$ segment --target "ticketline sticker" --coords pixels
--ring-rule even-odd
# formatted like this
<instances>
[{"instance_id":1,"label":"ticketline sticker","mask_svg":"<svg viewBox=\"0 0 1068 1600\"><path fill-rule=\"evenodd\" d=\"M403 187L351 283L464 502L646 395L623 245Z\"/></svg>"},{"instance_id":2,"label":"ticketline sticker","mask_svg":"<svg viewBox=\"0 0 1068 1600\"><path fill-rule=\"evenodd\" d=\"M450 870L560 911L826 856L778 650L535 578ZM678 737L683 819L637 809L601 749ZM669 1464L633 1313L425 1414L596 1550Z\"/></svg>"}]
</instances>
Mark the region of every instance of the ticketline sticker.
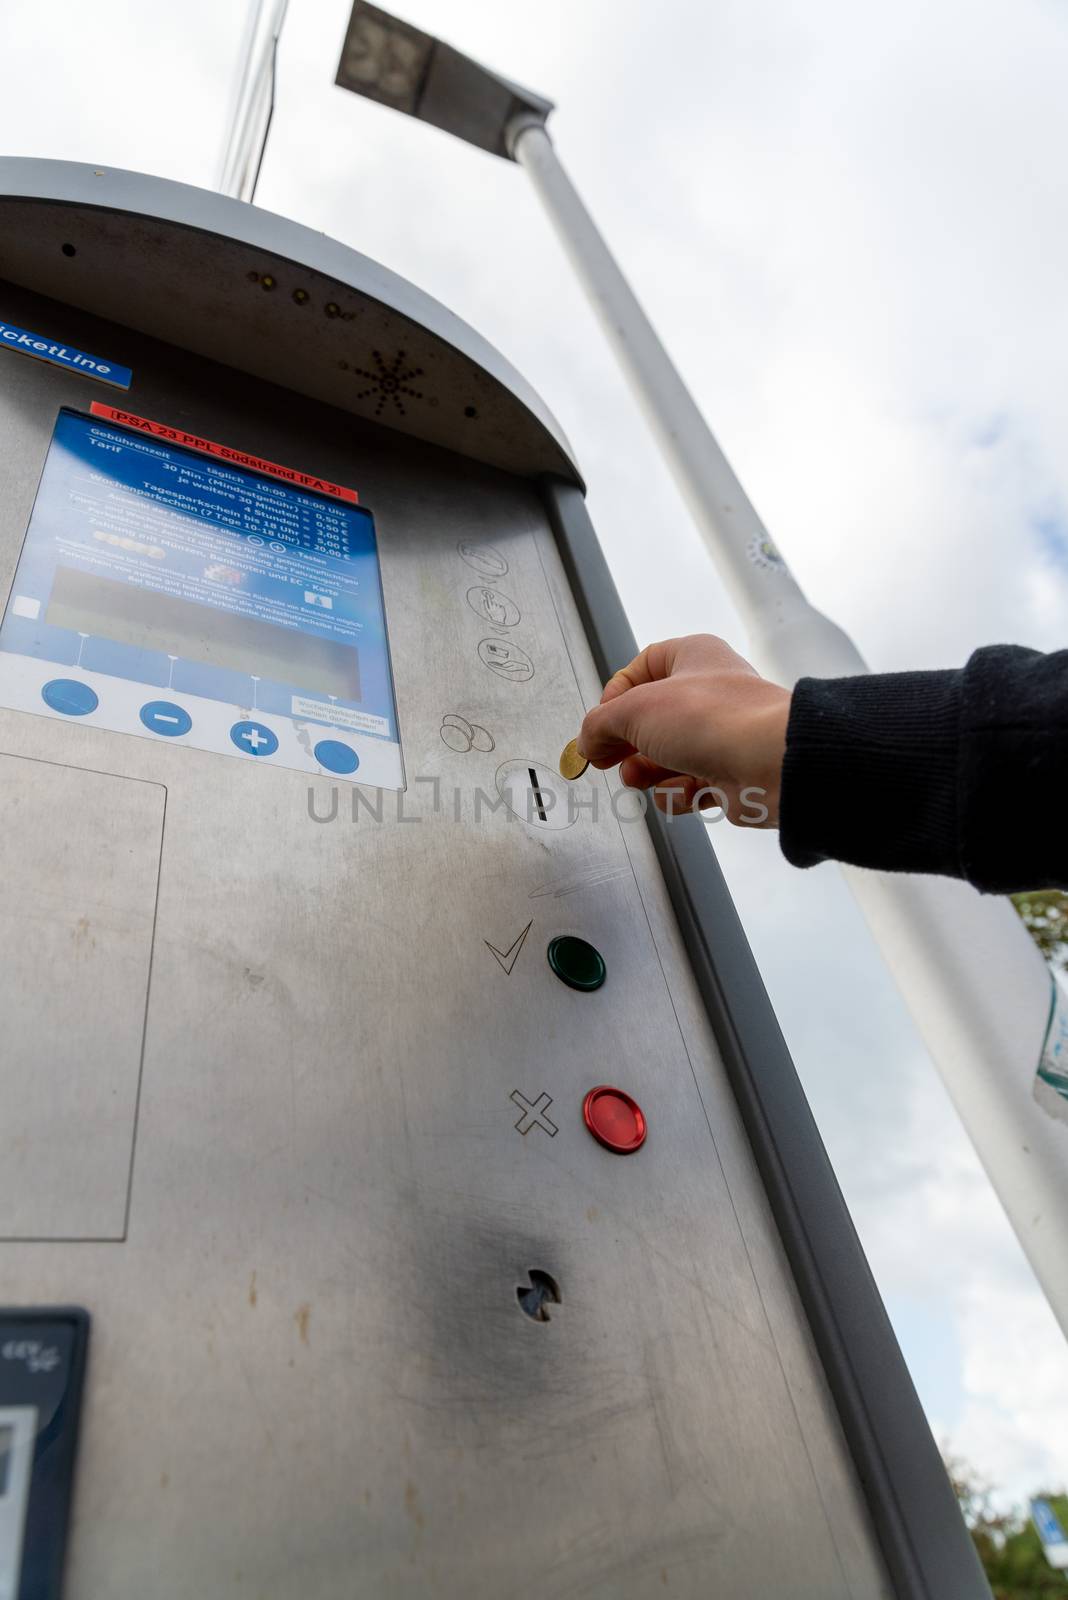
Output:
<instances>
[{"instance_id":1,"label":"ticketline sticker","mask_svg":"<svg viewBox=\"0 0 1068 1600\"><path fill-rule=\"evenodd\" d=\"M0 348L8 348L37 360L86 376L122 389L129 389L132 379L131 369L109 360L76 349L48 336L19 328L0 320Z\"/></svg>"}]
</instances>

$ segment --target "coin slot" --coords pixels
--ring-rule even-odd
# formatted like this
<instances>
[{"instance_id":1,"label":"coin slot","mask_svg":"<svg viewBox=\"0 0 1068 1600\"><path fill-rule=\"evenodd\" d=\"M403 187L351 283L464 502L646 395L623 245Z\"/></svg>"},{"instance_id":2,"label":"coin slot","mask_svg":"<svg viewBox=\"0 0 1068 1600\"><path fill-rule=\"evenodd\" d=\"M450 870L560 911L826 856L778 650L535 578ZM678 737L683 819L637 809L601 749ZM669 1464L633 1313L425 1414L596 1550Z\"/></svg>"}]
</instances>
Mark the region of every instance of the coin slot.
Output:
<instances>
[{"instance_id":1,"label":"coin slot","mask_svg":"<svg viewBox=\"0 0 1068 1600\"><path fill-rule=\"evenodd\" d=\"M500 797L515 818L538 829L565 829L575 824L581 814L572 799L571 786L554 769L554 765L541 756L512 757L500 765L495 774L495 786Z\"/></svg>"},{"instance_id":2,"label":"coin slot","mask_svg":"<svg viewBox=\"0 0 1068 1600\"><path fill-rule=\"evenodd\" d=\"M544 822L548 820L544 802L535 768L529 766L528 771L532 794L539 818Z\"/></svg>"},{"instance_id":3,"label":"coin slot","mask_svg":"<svg viewBox=\"0 0 1068 1600\"><path fill-rule=\"evenodd\" d=\"M547 1322L551 1320L548 1306L562 1303L559 1286L551 1275L539 1269L529 1269L530 1285L516 1287L516 1294L520 1307L527 1316L536 1321Z\"/></svg>"}]
</instances>

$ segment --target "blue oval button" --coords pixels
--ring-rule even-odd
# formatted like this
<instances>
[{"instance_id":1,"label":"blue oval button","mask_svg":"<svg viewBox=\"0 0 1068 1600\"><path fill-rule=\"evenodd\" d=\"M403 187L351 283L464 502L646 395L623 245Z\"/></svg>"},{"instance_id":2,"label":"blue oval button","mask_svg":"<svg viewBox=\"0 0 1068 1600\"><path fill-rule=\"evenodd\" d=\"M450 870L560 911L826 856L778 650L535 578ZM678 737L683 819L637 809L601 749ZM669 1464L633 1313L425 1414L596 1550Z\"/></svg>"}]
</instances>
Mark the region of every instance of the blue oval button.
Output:
<instances>
[{"instance_id":1,"label":"blue oval button","mask_svg":"<svg viewBox=\"0 0 1068 1600\"><path fill-rule=\"evenodd\" d=\"M338 740L322 740L314 746L314 755L319 765L329 771L342 775L347 775L358 769L359 757L351 747Z\"/></svg>"},{"instance_id":2,"label":"blue oval button","mask_svg":"<svg viewBox=\"0 0 1068 1600\"><path fill-rule=\"evenodd\" d=\"M43 700L53 710L69 716L84 716L94 711L99 703L98 696L90 686L81 681L61 678L50 681L44 685L41 692Z\"/></svg>"},{"instance_id":3,"label":"blue oval button","mask_svg":"<svg viewBox=\"0 0 1068 1600\"><path fill-rule=\"evenodd\" d=\"M236 747L246 753L259 757L270 756L278 749L278 739L271 729L262 724L252 721L241 721L234 724L230 731L230 737Z\"/></svg>"},{"instance_id":4,"label":"blue oval button","mask_svg":"<svg viewBox=\"0 0 1068 1600\"><path fill-rule=\"evenodd\" d=\"M185 709L171 702L163 701L153 701L142 706L139 715L143 725L151 731L166 737L174 737L183 735L189 732L192 726L192 719Z\"/></svg>"}]
</instances>

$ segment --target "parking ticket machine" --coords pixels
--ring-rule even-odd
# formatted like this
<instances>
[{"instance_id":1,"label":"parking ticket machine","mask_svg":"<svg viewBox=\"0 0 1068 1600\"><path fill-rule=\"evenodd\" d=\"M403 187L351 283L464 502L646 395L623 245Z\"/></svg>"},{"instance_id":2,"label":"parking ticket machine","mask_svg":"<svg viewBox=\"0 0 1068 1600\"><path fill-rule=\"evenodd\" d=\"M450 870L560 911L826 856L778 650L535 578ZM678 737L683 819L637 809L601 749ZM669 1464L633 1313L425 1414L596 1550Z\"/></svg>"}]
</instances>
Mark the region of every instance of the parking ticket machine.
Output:
<instances>
[{"instance_id":1,"label":"parking ticket machine","mask_svg":"<svg viewBox=\"0 0 1068 1600\"><path fill-rule=\"evenodd\" d=\"M0 1587L1 1600L236 1600L702 1596L866 1600L984 1594L946 1481L699 820L650 818L610 773L562 778L558 753L634 646L592 530L570 447L541 401L481 337L411 285L322 235L213 193L95 167L16 160L0 163Z\"/></svg>"}]
</instances>

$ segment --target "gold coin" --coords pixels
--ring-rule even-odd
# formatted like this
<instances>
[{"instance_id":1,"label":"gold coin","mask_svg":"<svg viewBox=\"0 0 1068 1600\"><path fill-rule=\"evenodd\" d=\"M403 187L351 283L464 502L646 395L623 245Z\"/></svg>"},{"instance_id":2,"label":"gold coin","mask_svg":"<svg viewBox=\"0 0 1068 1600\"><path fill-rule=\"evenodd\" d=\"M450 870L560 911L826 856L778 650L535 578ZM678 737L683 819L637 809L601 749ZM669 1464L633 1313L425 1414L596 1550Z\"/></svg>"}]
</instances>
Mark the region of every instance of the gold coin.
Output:
<instances>
[{"instance_id":1,"label":"gold coin","mask_svg":"<svg viewBox=\"0 0 1068 1600\"><path fill-rule=\"evenodd\" d=\"M562 776L569 781L575 780L584 774L590 764L579 752L576 739L572 739L565 747L560 756L559 769Z\"/></svg>"}]
</instances>

